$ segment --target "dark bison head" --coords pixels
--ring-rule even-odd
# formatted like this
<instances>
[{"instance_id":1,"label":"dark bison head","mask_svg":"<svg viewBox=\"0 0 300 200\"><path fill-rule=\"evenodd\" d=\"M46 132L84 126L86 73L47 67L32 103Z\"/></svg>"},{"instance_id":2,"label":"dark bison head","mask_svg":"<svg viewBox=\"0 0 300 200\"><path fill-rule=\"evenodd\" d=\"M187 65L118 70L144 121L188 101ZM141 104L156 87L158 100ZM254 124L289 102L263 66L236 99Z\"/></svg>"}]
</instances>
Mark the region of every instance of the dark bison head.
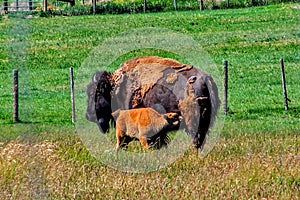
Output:
<instances>
[{"instance_id":1,"label":"dark bison head","mask_svg":"<svg viewBox=\"0 0 300 200\"><path fill-rule=\"evenodd\" d=\"M192 76L188 79L186 87L184 93L184 98L179 101L179 108L184 119L186 128L188 133L193 137L193 142L196 148L203 148L204 143L210 127L213 125L218 108L220 103L218 97L218 92L217 87L211 77L207 75L202 76Z\"/></svg>"},{"instance_id":2,"label":"dark bison head","mask_svg":"<svg viewBox=\"0 0 300 200\"><path fill-rule=\"evenodd\" d=\"M101 132L106 133L109 129L109 125L111 118L112 120L111 112L112 114L111 105L111 96L110 91L111 93L112 88L111 84L109 80L111 74L105 71L103 72L97 72L93 75L92 82L87 86L88 104L87 108L86 117L89 121L96 122Z\"/></svg>"}]
</instances>

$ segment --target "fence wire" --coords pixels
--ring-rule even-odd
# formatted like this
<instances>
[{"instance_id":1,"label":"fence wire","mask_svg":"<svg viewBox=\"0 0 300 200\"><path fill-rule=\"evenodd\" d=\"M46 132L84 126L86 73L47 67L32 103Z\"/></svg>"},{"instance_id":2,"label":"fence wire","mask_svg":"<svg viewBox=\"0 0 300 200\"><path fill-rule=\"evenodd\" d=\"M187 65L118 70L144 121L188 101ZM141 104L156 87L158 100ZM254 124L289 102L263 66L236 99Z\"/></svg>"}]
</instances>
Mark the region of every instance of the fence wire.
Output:
<instances>
[{"instance_id":1,"label":"fence wire","mask_svg":"<svg viewBox=\"0 0 300 200\"><path fill-rule=\"evenodd\" d=\"M20 121L29 123L40 122L52 122L63 123L72 120L72 110L70 96L70 88L69 69L41 70L25 70L19 69L19 117ZM5 123L10 123L13 119L13 70L0 70L0 98L1 102L0 107L0 120Z\"/></svg>"}]
</instances>

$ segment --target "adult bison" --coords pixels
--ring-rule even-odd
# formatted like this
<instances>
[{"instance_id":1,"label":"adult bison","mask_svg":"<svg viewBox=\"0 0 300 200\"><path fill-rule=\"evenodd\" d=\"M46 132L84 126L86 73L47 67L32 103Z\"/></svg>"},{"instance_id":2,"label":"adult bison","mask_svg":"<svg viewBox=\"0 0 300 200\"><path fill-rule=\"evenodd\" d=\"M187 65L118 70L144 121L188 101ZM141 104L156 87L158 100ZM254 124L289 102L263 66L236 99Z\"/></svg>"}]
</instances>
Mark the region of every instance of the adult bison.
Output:
<instances>
[{"instance_id":1,"label":"adult bison","mask_svg":"<svg viewBox=\"0 0 300 200\"><path fill-rule=\"evenodd\" d=\"M87 88L88 102L86 117L89 121L97 123L101 132L106 133L111 125L110 121L114 121L111 113L118 109L128 109L144 107L151 107L160 113L176 112L183 117L182 126L193 139L193 143L196 148L203 148L206 136L209 132L209 129L214 123L220 104L217 87L213 79L210 75L203 71L190 65L183 64L175 60L167 58L163 58L155 56L145 56L132 59L121 65L121 67L112 73L104 71L96 72L92 78L92 82L88 84Z\"/></svg>"}]
</instances>

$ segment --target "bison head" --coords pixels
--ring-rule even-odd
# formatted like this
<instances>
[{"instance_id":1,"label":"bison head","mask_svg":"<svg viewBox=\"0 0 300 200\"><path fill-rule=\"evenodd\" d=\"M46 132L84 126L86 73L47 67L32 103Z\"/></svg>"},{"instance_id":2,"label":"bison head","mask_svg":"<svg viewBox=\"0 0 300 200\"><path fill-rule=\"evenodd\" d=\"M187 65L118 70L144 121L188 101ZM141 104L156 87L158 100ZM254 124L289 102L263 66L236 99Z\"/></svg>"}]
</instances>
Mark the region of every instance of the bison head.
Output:
<instances>
[{"instance_id":1,"label":"bison head","mask_svg":"<svg viewBox=\"0 0 300 200\"><path fill-rule=\"evenodd\" d=\"M193 137L193 143L196 148L202 148L205 142L206 136L215 119L214 118L219 107L219 99L214 99L219 96L212 93L217 92L215 83L209 75L205 76L192 76L188 79L186 87L184 93L184 98L179 101L179 108L184 119L186 128L188 133Z\"/></svg>"},{"instance_id":2,"label":"bison head","mask_svg":"<svg viewBox=\"0 0 300 200\"><path fill-rule=\"evenodd\" d=\"M89 121L96 122L101 132L105 133L108 131L109 127L109 123L112 118L111 113L112 113L111 106L111 96L110 91L111 93L112 87L110 81L110 73L109 73L105 71L103 72L97 72L93 75L92 82L87 86L88 104L87 108L86 117Z\"/></svg>"}]
</instances>

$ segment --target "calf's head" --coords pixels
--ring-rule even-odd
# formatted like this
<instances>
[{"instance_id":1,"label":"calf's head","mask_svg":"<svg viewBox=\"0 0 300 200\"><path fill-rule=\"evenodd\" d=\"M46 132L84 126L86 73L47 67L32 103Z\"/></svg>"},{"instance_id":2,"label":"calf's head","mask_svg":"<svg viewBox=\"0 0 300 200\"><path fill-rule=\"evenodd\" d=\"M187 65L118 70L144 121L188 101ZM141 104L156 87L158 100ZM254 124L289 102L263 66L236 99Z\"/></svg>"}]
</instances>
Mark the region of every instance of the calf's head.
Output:
<instances>
[{"instance_id":1,"label":"calf's head","mask_svg":"<svg viewBox=\"0 0 300 200\"><path fill-rule=\"evenodd\" d=\"M179 129L180 123L180 122L182 119L182 118L179 114L174 112L172 112L164 114L164 119L166 119L168 123L167 127L169 127L167 128L171 130L175 130Z\"/></svg>"}]
</instances>

